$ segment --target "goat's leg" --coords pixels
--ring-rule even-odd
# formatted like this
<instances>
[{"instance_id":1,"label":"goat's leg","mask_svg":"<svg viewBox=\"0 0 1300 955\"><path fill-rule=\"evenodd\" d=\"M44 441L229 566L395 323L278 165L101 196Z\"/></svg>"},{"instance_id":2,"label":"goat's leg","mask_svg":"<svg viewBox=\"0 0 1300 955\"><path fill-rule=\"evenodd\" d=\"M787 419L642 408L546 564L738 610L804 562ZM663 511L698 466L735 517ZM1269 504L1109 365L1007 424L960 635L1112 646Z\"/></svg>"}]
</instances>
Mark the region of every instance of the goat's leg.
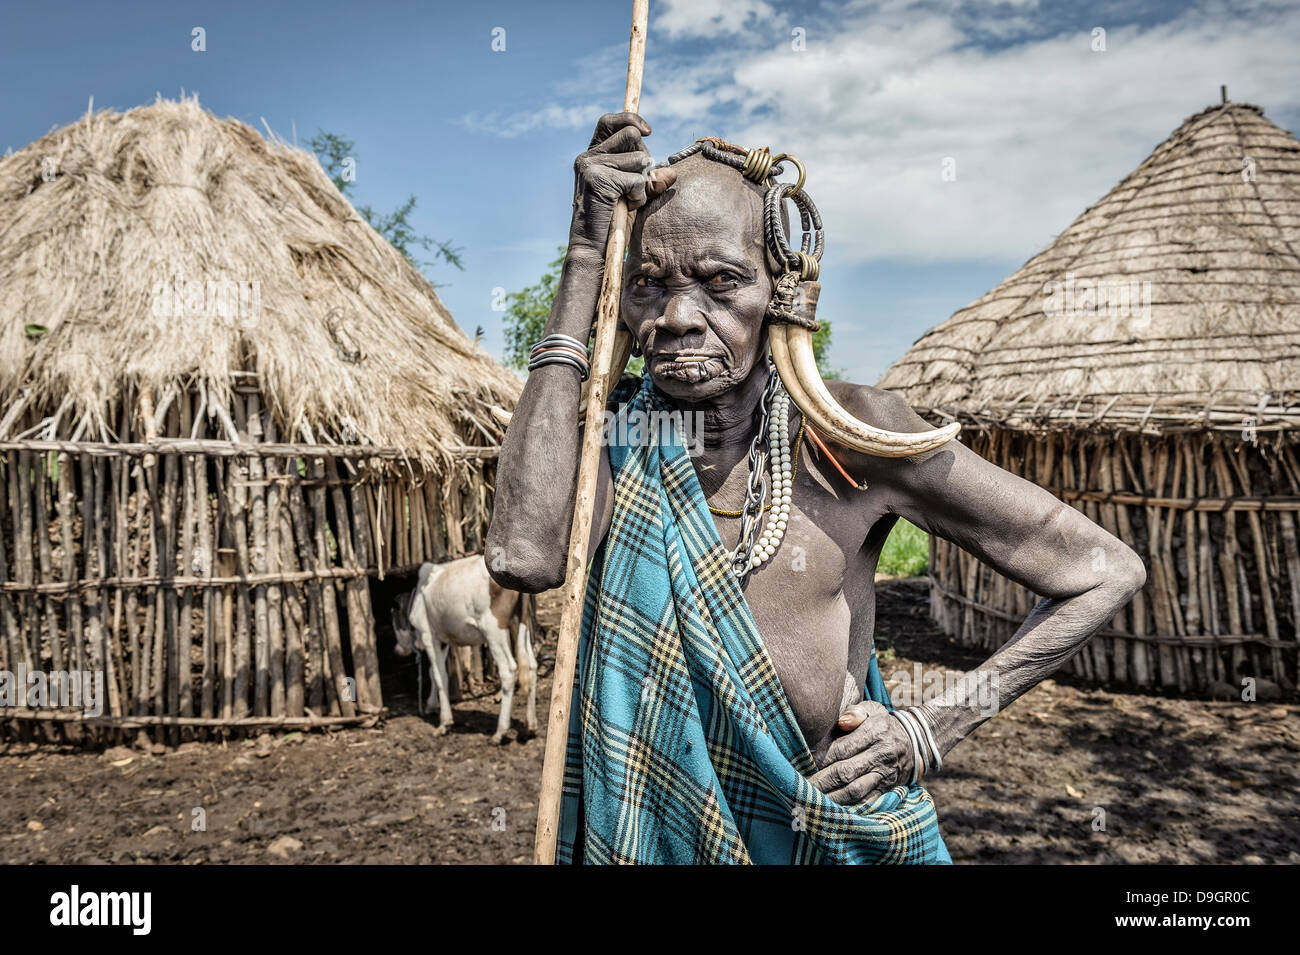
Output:
<instances>
[{"instance_id":1,"label":"goat's leg","mask_svg":"<svg viewBox=\"0 0 1300 955\"><path fill-rule=\"evenodd\" d=\"M517 672L516 664L509 647L509 631L496 626L487 635L487 644L497 668L501 683L502 697L497 729L492 738L492 742L501 743L510 727L511 707Z\"/></svg>"},{"instance_id":2,"label":"goat's leg","mask_svg":"<svg viewBox=\"0 0 1300 955\"><path fill-rule=\"evenodd\" d=\"M438 705L439 691L436 675L436 662L439 645L438 641L421 627L416 633L417 644L416 649L417 657L422 650L427 662L429 677L429 686L424 706L425 713L432 713Z\"/></svg>"},{"instance_id":3,"label":"goat's leg","mask_svg":"<svg viewBox=\"0 0 1300 955\"><path fill-rule=\"evenodd\" d=\"M446 733L454 722L450 699L446 661L448 650L448 644L441 640L436 640L433 652L429 652L432 687L430 693L429 706L431 710L436 700L439 710L439 722L438 731L439 735Z\"/></svg>"},{"instance_id":4,"label":"goat's leg","mask_svg":"<svg viewBox=\"0 0 1300 955\"><path fill-rule=\"evenodd\" d=\"M528 626L521 622L518 628L515 652L515 660L518 667L519 690L527 692L526 724L529 735L535 734L537 726L536 705L537 677L537 661L532 648L531 635Z\"/></svg>"}]
</instances>

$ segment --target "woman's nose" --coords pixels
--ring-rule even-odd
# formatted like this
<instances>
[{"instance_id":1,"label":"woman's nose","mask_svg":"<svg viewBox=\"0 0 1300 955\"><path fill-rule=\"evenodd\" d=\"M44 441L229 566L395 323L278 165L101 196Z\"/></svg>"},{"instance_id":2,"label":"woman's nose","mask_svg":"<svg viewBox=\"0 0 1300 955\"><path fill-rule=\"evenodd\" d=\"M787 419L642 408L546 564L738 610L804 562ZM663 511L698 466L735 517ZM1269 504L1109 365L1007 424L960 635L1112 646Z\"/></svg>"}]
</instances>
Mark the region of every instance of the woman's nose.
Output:
<instances>
[{"instance_id":1,"label":"woman's nose","mask_svg":"<svg viewBox=\"0 0 1300 955\"><path fill-rule=\"evenodd\" d=\"M670 299L662 315L655 321L656 331L676 337L681 337L693 331L704 331L708 326L703 312L691 294L677 294Z\"/></svg>"}]
</instances>

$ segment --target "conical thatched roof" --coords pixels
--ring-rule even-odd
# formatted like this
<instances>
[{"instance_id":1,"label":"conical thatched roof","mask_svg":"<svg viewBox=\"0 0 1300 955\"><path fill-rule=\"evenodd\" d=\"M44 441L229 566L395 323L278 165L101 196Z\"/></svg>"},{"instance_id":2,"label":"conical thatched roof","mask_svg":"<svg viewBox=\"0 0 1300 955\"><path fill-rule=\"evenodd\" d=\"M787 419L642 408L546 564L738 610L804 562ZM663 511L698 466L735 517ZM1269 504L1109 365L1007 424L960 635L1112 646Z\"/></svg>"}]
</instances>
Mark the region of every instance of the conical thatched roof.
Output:
<instances>
[{"instance_id":1,"label":"conical thatched roof","mask_svg":"<svg viewBox=\"0 0 1300 955\"><path fill-rule=\"evenodd\" d=\"M879 386L902 393L914 407L934 415L1009 428L1094 427L1149 431L1207 427L1240 430L1245 416L1257 416L1260 430L1300 427L1300 142L1264 118L1259 107L1231 102L1191 116L1132 173L1010 278L924 335L882 378Z\"/></svg>"},{"instance_id":2,"label":"conical thatched roof","mask_svg":"<svg viewBox=\"0 0 1300 955\"><path fill-rule=\"evenodd\" d=\"M400 449L440 470L463 444L488 445L502 434L496 410L512 408L521 384L461 332L426 279L372 229L340 194L311 154L262 137L243 122L217 119L192 100L158 102L122 113L94 112L0 161L0 412L27 388L29 406L54 408L71 396L63 421L104 415L129 385L150 386L159 397L169 387L203 383L212 402L227 398L232 382L251 372L288 433L305 421L317 436Z\"/></svg>"}]
</instances>

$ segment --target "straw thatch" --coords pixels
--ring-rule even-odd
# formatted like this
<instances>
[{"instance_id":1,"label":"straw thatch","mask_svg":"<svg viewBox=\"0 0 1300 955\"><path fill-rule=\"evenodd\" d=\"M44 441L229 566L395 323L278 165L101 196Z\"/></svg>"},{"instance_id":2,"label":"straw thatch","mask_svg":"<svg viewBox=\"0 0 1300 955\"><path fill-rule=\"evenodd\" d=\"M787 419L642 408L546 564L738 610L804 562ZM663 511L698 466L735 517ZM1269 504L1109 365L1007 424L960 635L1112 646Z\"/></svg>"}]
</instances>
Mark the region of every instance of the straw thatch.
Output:
<instances>
[{"instance_id":1,"label":"straw thatch","mask_svg":"<svg viewBox=\"0 0 1300 955\"><path fill-rule=\"evenodd\" d=\"M305 422L318 434L407 451L435 470L445 468L461 444L493 444L503 430L493 409L513 405L520 382L465 337L426 280L353 209L309 153L264 138L243 122L217 119L192 100L160 102L121 113L95 112L0 160L0 287L5 290L0 338L0 404L24 387L29 405L69 403L60 420L73 428L90 413L89 435L113 430L105 411L130 386L148 385L160 397L172 386L205 385L209 401L224 406L237 373L254 373L264 399L290 428ZM236 298L221 298L222 282L234 283ZM187 300L189 283L203 291L203 299ZM182 283L181 303L164 301Z\"/></svg>"},{"instance_id":2,"label":"straw thatch","mask_svg":"<svg viewBox=\"0 0 1300 955\"><path fill-rule=\"evenodd\" d=\"M480 547L489 511L494 456L521 383L462 334L427 281L352 209L310 154L264 139L242 122L215 119L192 100L90 115L0 161L0 525L0 670L101 673L109 699L93 722L66 708L3 707L0 716L30 736L34 725L111 735L149 726L164 734L373 721L382 709L370 580Z\"/></svg>"},{"instance_id":3,"label":"straw thatch","mask_svg":"<svg viewBox=\"0 0 1300 955\"><path fill-rule=\"evenodd\" d=\"M962 420L970 445L993 461L1047 487L1135 546L1148 562L1148 587L1073 664L1076 671L1101 680L1200 688L1262 676L1290 685L1296 674L1296 622L1300 617L1300 551L1296 544L1300 481L1294 446L1300 430L1300 142L1265 119L1258 107L1228 102L1192 116L1114 189L1007 280L924 335L879 381L935 420ZM967 642L996 647L1008 636L1035 598L941 540L932 548L933 611L944 627Z\"/></svg>"}]
</instances>

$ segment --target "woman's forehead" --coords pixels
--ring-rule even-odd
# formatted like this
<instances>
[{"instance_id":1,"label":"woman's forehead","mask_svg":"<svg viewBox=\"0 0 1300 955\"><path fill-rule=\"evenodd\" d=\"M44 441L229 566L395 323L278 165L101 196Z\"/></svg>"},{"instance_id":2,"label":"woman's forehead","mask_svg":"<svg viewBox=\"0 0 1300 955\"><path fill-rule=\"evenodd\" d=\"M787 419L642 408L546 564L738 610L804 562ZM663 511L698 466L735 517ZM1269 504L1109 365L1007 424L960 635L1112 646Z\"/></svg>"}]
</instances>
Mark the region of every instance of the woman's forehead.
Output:
<instances>
[{"instance_id":1,"label":"woman's forehead","mask_svg":"<svg viewBox=\"0 0 1300 955\"><path fill-rule=\"evenodd\" d=\"M763 246L762 200L735 171L710 163L718 172L691 169L689 175L681 175L665 195L652 202L638 218L640 244L647 254L664 249L687 250L699 255L726 250L748 256Z\"/></svg>"}]
</instances>

